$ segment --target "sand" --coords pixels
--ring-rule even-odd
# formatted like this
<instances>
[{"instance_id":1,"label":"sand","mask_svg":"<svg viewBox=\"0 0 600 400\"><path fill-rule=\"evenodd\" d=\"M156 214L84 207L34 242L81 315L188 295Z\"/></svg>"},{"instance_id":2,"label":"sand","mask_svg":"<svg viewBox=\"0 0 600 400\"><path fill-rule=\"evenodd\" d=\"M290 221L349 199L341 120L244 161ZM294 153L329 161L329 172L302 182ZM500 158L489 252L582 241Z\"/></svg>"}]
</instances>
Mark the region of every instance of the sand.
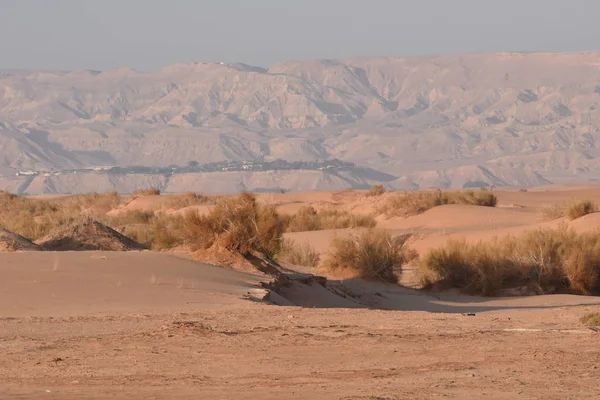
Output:
<instances>
[{"instance_id":1,"label":"sand","mask_svg":"<svg viewBox=\"0 0 600 400\"><path fill-rule=\"evenodd\" d=\"M308 268L282 271L292 282L269 294L262 286L274 278L260 273L246 273L202 263L175 253L87 251L75 252L21 252L0 253L0 399L308 399L373 400L450 398L529 399L595 399L600 397L600 366L599 333L578 321L586 313L600 311L599 298L565 295L499 298L467 297L454 292L428 293L409 288L413 276L408 268L402 275L403 286L329 277L326 287L295 272L316 272ZM566 223L577 231L594 231L600 226L600 214L592 214L573 221L541 221L540 206L577 198L598 198L600 188L548 189L526 192L498 192L500 203L497 209L463 206L443 206L414 217L381 221L379 225L395 234L414 233L412 245L421 252L459 236L469 240L485 240L494 236ZM293 193L260 196L288 210L307 205L343 210L372 210L378 201L356 191L339 193ZM354 230L287 233L290 238L309 241L325 254L332 237L357 232Z\"/></svg>"},{"instance_id":2,"label":"sand","mask_svg":"<svg viewBox=\"0 0 600 400\"><path fill-rule=\"evenodd\" d=\"M390 285L343 282L348 292L374 292L382 296L381 310L342 297L312 286L297 288L295 296L304 307L281 307L243 299L263 277L209 266L177 256L148 253L5 253L0 262L2 301L0 311L0 345L4 354L0 361L0 398L13 399L192 399L428 399L432 398L553 399L596 398L600 396L598 334L577 322L580 315L600 308L598 299L572 296L543 296L520 299L477 299L448 294L439 299Z\"/></svg>"}]
</instances>

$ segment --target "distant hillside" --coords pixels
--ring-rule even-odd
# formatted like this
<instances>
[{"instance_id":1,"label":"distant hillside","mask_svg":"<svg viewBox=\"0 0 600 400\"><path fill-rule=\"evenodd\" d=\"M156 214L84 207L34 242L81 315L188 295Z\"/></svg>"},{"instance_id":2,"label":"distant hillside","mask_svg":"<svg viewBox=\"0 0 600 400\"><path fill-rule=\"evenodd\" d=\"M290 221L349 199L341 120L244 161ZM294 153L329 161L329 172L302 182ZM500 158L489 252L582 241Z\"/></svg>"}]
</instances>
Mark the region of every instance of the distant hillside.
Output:
<instances>
[{"instance_id":1,"label":"distant hillside","mask_svg":"<svg viewBox=\"0 0 600 400\"><path fill-rule=\"evenodd\" d=\"M37 178L15 177L16 172L78 169L96 166L127 167L137 165L163 167L194 162L205 164L226 161L308 161L338 159L395 177L385 184L400 189L435 186L452 187L491 185L532 186L572 177L593 178L600 170L600 52L560 54L476 54L456 56L404 58L365 58L286 63L265 69L239 64L198 64L174 65L148 74L123 68L106 71L47 72L0 71L0 175L0 188L26 188L35 183L40 192L79 192L81 182L52 177L42 185ZM251 176L265 176L264 188L279 187L272 172L239 171L235 172L202 172L188 177L192 190L218 192L253 186ZM324 173L302 172L299 179L286 178L287 189L335 189L349 185L365 185L377 180L347 173L342 182ZM107 186L127 190L129 184L116 183L107 177ZM220 173L228 179L209 178Z\"/></svg>"}]
</instances>

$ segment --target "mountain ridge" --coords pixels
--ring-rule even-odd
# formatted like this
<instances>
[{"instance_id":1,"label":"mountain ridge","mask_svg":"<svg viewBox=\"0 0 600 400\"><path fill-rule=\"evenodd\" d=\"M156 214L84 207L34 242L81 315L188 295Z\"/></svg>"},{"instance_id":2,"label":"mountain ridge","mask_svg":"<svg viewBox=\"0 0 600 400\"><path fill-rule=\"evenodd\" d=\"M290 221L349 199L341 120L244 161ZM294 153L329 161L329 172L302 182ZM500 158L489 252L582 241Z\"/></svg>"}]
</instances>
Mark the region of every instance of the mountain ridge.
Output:
<instances>
[{"instance_id":1,"label":"mountain ridge","mask_svg":"<svg viewBox=\"0 0 600 400\"><path fill-rule=\"evenodd\" d=\"M549 183L556 177L592 178L600 169L600 51L568 53L479 53L446 56L390 57L358 57L345 59L289 62L265 68L241 64L200 63L171 65L152 72L139 72L126 68L97 71L52 72L46 71L0 71L0 174L11 176L22 170L62 170L104 165L123 167L137 165L153 166L182 165L188 162L254 161L280 159L296 161L336 158L399 177L388 185L401 190L435 186L458 188L478 182L497 185L532 186ZM192 185L190 191L211 189Z\"/></svg>"}]
</instances>

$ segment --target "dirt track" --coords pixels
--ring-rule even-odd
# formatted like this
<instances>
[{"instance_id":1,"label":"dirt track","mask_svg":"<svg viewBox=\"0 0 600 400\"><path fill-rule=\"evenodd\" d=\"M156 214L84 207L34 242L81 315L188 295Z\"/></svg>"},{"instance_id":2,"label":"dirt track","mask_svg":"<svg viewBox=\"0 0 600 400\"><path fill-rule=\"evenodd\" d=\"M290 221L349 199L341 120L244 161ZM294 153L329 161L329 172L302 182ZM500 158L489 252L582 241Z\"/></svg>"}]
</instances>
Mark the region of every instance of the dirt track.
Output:
<instances>
[{"instance_id":1,"label":"dirt track","mask_svg":"<svg viewBox=\"0 0 600 400\"><path fill-rule=\"evenodd\" d=\"M0 269L3 279L0 288L5 295L0 320L0 399L106 399L429 399L433 398L548 399L595 399L600 397L600 335L579 324L579 316L600 307L596 298L567 296L539 296L534 298L490 300L446 296L438 300L380 286L376 294L397 311L340 308L336 309L279 307L241 299L259 277L210 267L177 257L150 253L103 253L64 253L55 272L51 256L44 265L38 258L41 253L2 254ZM76 282L80 289L70 297L52 297L52 292L75 287ZM327 301L310 293L314 288L303 288L308 302ZM54 298L38 316L27 307L37 307ZM161 271L169 273L160 284L150 278ZM118 275L122 283L103 296ZM88 278L64 279L78 273ZM76 304L64 309L62 301ZM184 275L188 286L178 284ZM349 284L354 292L362 289ZM34 275L44 279L32 281Z\"/></svg>"}]
</instances>

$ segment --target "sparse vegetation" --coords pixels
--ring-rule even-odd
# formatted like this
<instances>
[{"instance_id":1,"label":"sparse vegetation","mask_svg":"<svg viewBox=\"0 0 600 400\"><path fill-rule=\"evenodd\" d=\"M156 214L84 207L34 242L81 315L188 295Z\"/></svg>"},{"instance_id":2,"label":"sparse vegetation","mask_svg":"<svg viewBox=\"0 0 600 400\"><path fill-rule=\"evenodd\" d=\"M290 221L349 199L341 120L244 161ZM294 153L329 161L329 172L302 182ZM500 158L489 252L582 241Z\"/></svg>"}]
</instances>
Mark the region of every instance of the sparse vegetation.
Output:
<instances>
[{"instance_id":1,"label":"sparse vegetation","mask_svg":"<svg viewBox=\"0 0 600 400\"><path fill-rule=\"evenodd\" d=\"M179 215L169 215L161 212L156 213L148 211L136 211L121 212L118 215L107 218L107 224L126 236L154 250L165 250L180 246L185 244L187 237L184 227L183 217Z\"/></svg>"},{"instance_id":2,"label":"sparse vegetation","mask_svg":"<svg viewBox=\"0 0 600 400\"><path fill-rule=\"evenodd\" d=\"M312 246L307 242L301 243L299 244L290 239L284 239L282 243L280 251L276 254L276 259L282 262L300 266L305 266L315 268L317 267L320 261L320 256Z\"/></svg>"},{"instance_id":3,"label":"sparse vegetation","mask_svg":"<svg viewBox=\"0 0 600 400\"><path fill-rule=\"evenodd\" d=\"M587 326L596 327L600 326L600 312L595 312L597 313L590 313L585 315L580 319L581 323Z\"/></svg>"},{"instance_id":4,"label":"sparse vegetation","mask_svg":"<svg viewBox=\"0 0 600 400\"><path fill-rule=\"evenodd\" d=\"M135 199L135 197L145 196L149 196L154 195L152 196L160 195L161 193L160 189L155 187L150 188L140 189L139 189L133 192L132 195Z\"/></svg>"},{"instance_id":5,"label":"sparse vegetation","mask_svg":"<svg viewBox=\"0 0 600 400\"><path fill-rule=\"evenodd\" d=\"M379 208L378 212L388 217L406 217L420 214L432 208L443 205L454 204L459 204L480 206L495 207L497 204L497 198L492 192L487 190L475 191L471 190L453 191L444 191L436 189L434 190L414 191L402 193L391 197Z\"/></svg>"},{"instance_id":6,"label":"sparse vegetation","mask_svg":"<svg viewBox=\"0 0 600 400\"><path fill-rule=\"evenodd\" d=\"M557 219L562 218L566 215L566 203L556 204L546 205L541 208L542 219L548 221Z\"/></svg>"},{"instance_id":7,"label":"sparse vegetation","mask_svg":"<svg viewBox=\"0 0 600 400\"><path fill-rule=\"evenodd\" d=\"M570 220L574 220L583 216L593 213L597 211L597 205L589 200L583 200L579 201L575 201L570 203L566 211L566 215Z\"/></svg>"},{"instance_id":8,"label":"sparse vegetation","mask_svg":"<svg viewBox=\"0 0 600 400\"><path fill-rule=\"evenodd\" d=\"M369 197L374 197L383 195L386 191L386 190L383 184L377 184L373 186L366 192L366 196Z\"/></svg>"},{"instance_id":9,"label":"sparse vegetation","mask_svg":"<svg viewBox=\"0 0 600 400\"><path fill-rule=\"evenodd\" d=\"M214 199L204 195L195 193L186 193L181 195L172 195L164 196L166 201L162 204L167 208L174 209L180 209L189 207L197 205L213 205L216 203Z\"/></svg>"},{"instance_id":10,"label":"sparse vegetation","mask_svg":"<svg viewBox=\"0 0 600 400\"><path fill-rule=\"evenodd\" d=\"M371 229L360 234L346 237L338 237L334 239L330 253L324 263L325 267L333 272L350 272L363 279L379 280L396 283L401 272L401 267L417 255L407 247L408 235L393 238L387 231Z\"/></svg>"},{"instance_id":11,"label":"sparse vegetation","mask_svg":"<svg viewBox=\"0 0 600 400\"><path fill-rule=\"evenodd\" d=\"M454 241L441 248L430 251L420 261L420 274L423 285L429 287L435 284L450 287L457 287L469 294L490 296L498 294L504 289L527 287L532 291L539 294L561 292L568 292L578 294L596 294L600 288L600 234L579 234L563 227L555 230L539 230L528 232L518 237L503 237L490 242L470 244L464 241Z\"/></svg>"},{"instance_id":12,"label":"sparse vegetation","mask_svg":"<svg viewBox=\"0 0 600 400\"><path fill-rule=\"evenodd\" d=\"M344 211L328 210L318 212L312 207L308 206L301 209L295 214L291 216L282 215L281 219L287 232L301 232L322 230L354 228L362 227L367 228L372 228L376 226L377 222L372 216L366 215L353 214Z\"/></svg>"},{"instance_id":13,"label":"sparse vegetation","mask_svg":"<svg viewBox=\"0 0 600 400\"><path fill-rule=\"evenodd\" d=\"M38 239L46 235L55 227L67 224L83 215L98 219L103 217L110 210L122 203L123 199L115 191L101 194L96 193L88 195L67 196L49 200L32 199L4 192L0 194L0 225L13 232L32 240Z\"/></svg>"},{"instance_id":14,"label":"sparse vegetation","mask_svg":"<svg viewBox=\"0 0 600 400\"><path fill-rule=\"evenodd\" d=\"M79 216L68 223L54 228L49 235L41 239L38 243L43 249L53 251L74 251L97 250L117 251L140 250L146 248L111 228L89 217Z\"/></svg>"},{"instance_id":15,"label":"sparse vegetation","mask_svg":"<svg viewBox=\"0 0 600 400\"><path fill-rule=\"evenodd\" d=\"M185 214L183 218L183 224L191 245L196 249L206 249L213 248L224 249L234 253L245 255L255 251L270 257L279 252L283 227L275 208L270 205L259 203L254 195L250 193L243 193L236 197L219 199L211 212L207 215L202 215L197 212L191 211Z\"/></svg>"},{"instance_id":16,"label":"sparse vegetation","mask_svg":"<svg viewBox=\"0 0 600 400\"><path fill-rule=\"evenodd\" d=\"M583 216L596 212L598 209L597 205L593 202L589 200L574 200L574 201L563 203L548 205L544 206L541 211L543 220L553 220L566 217L570 220L574 220Z\"/></svg>"}]
</instances>

